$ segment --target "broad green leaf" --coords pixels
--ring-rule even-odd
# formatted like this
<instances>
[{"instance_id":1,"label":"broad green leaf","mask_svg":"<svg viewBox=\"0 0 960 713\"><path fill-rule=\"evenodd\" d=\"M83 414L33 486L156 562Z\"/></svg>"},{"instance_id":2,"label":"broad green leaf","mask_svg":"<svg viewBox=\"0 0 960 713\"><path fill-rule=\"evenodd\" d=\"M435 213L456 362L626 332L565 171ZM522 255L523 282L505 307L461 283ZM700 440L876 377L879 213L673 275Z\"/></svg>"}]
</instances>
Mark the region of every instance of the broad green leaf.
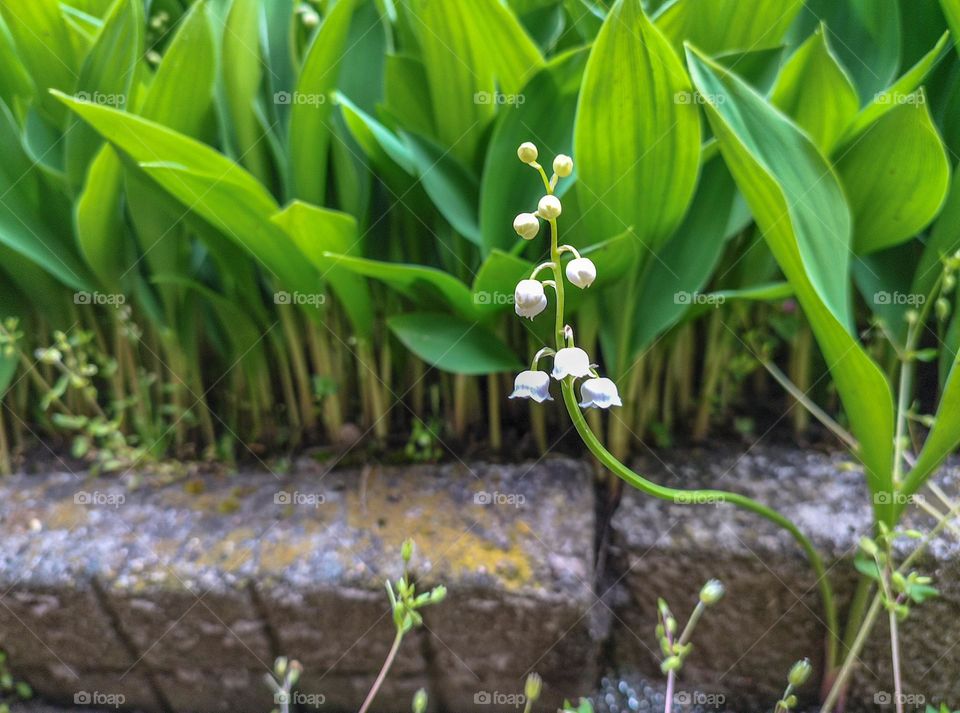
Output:
<instances>
[{"instance_id":1,"label":"broad green leaf","mask_svg":"<svg viewBox=\"0 0 960 713\"><path fill-rule=\"evenodd\" d=\"M104 146L91 164L82 193L76 203L76 231L80 248L89 266L103 285L111 290L120 291L120 279L130 267L126 259L126 237L122 212L121 196L123 187L123 168L120 160L110 146Z\"/></svg>"},{"instance_id":2,"label":"broad green leaf","mask_svg":"<svg viewBox=\"0 0 960 713\"><path fill-rule=\"evenodd\" d=\"M75 89L76 98L123 109L131 102L131 89L136 78L136 68L143 50L144 18L140 0L116 0L83 64ZM102 141L93 130L75 117L66 132L66 169L71 185L78 190L86 176L89 165L101 147Z\"/></svg>"},{"instance_id":3,"label":"broad green leaf","mask_svg":"<svg viewBox=\"0 0 960 713\"><path fill-rule=\"evenodd\" d=\"M321 277L330 283L338 300L349 317L355 333L359 336L369 337L373 329L373 306L370 292L365 282L349 270L339 265L338 259L329 257L329 253L349 255L359 253L359 238L356 220L348 214L320 208L295 200L272 218L281 227L317 269Z\"/></svg>"},{"instance_id":4,"label":"broad green leaf","mask_svg":"<svg viewBox=\"0 0 960 713\"><path fill-rule=\"evenodd\" d=\"M512 310L515 289L518 282L528 277L534 268L533 263L495 248L490 253L477 272L472 288L475 304L478 311L493 313Z\"/></svg>"},{"instance_id":5,"label":"broad green leaf","mask_svg":"<svg viewBox=\"0 0 960 713\"><path fill-rule=\"evenodd\" d=\"M885 331L902 345L908 327L905 317L907 310L920 308L920 299L913 296L911 281L918 258L917 245L912 241L854 258L852 265L854 281L865 303L873 314L885 322Z\"/></svg>"},{"instance_id":6,"label":"broad green leaf","mask_svg":"<svg viewBox=\"0 0 960 713\"><path fill-rule=\"evenodd\" d=\"M683 42L687 41L711 55L733 50L751 50L761 46L772 46L780 41L803 6L803 0L677 0L664 7L655 19L656 25L669 39L678 52L682 53Z\"/></svg>"},{"instance_id":7,"label":"broad green leaf","mask_svg":"<svg viewBox=\"0 0 960 713\"><path fill-rule=\"evenodd\" d=\"M176 33L166 50L141 107L138 112L145 118L162 124L168 128L197 138L211 108L217 61L216 47L205 3L195 3L181 21Z\"/></svg>"},{"instance_id":8,"label":"broad green leaf","mask_svg":"<svg viewBox=\"0 0 960 713\"><path fill-rule=\"evenodd\" d=\"M855 87L836 58L821 27L792 55L782 70L771 95L772 103L796 121L799 126L807 132L824 155L828 156L859 108L859 98Z\"/></svg>"},{"instance_id":9,"label":"broad green leaf","mask_svg":"<svg viewBox=\"0 0 960 713\"><path fill-rule=\"evenodd\" d=\"M22 98L25 99L31 97L36 91L32 78L17 53L14 43L5 23L0 14L0 67L4 67L4 71L0 73L0 99L8 106L15 106L15 102Z\"/></svg>"},{"instance_id":10,"label":"broad green leaf","mask_svg":"<svg viewBox=\"0 0 960 713\"><path fill-rule=\"evenodd\" d=\"M436 306L438 301L448 306L455 313L467 320L475 320L478 315L473 294L469 288L450 274L434 268L417 265L383 262L329 252L323 256L335 261L337 265L358 275L378 280L410 299L426 307Z\"/></svg>"},{"instance_id":11,"label":"broad green leaf","mask_svg":"<svg viewBox=\"0 0 960 713\"><path fill-rule=\"evenodd\" d=\"M640 279L640 285L636 303L642 307L637 311L633 335L633 353L641 352L662 332L676 323L691 306L695 297L704 287L723 253L727 220L732 210L736 189L728 172L720 159L714 159L705 166L691 209L676 233L646 264Z\"/></svg>"},{"instance_id":12,"label":"broad green leaf","mask_svg":"<svg viewBox=\"0 0 960 713\"><path fill-rule=\"evenodd\" d=\"M346 124L354 138L364 151L367 157L375 161L381 171L385 171L388 163L392 162L409 175L415 175L416 169L412 151L404 142L384 125L355 105L347 97L338 94L338 101Z\"/></svg>"},{"instance_id":13,"label":"broad green leaf","mask_svg":"<svg viewBox=\"0 0 960 713\"><path fill-rule=\"evenodd\" d=\"M225 93L238 160L261 181L267 181L270 171L267 148L255 109L255 105L263 77L263 66L260 49L260 24L261 0L233 0L227 20L222 49Z\"/></svg>"},{"instance_id":14,"label":"broad green leaf","mask_svg":"<svg viewBox=\"0 0 960 713\"><path fill-rule=\"evenodd\" d=\"M907 101L914 95L926 78L948 50L950 34L945 33L930 52L923 57L890 87L876 95L857 115L846 130L841 145L848 145L854 141L883 115Z\"/></svg>"},{"instance_id":15,"label":"broad green leaf","mask_svg":"<svg viewBox=\"0 0 960 713\"><path fill-rule=\"evenodd\" d=\"M574 145L578 176L576 188L581 204L594 206L583 215L598 236L615 235L630 227L647 248L655 251L676 229L684 215L695 190L699 166L701 136L699 110L694 100L688 75L670 45L643 13L639 0L619 0L609 14L595 42L588 61L579 98L574 135Z\"/></svg>"},{"instance_id":16,"label":"broad green leaf","mask_svg":"<svg viewBox=\"0 0 960 713\"><path fill-rule=\"evenodd\" d=\"M455 158L452 151L445 150L428 139L404 132L403 138L423 187L438 210L458 233L477 245L481 243L480 229L478 221L479 183L475 175Z\"/></svg>"},{"instance_id":17,"label":"broad green leaf","mask_svg":"<svg viewBox=\"0 0 960 713\"><path fill-rule=\"evenodd\" d=\"M430 91L438 140L466 165L473 165L480 137L500 104L522 100L521 88L544 64L540 51L510 10L498 0L472 0L468 2L449 2L445 0L411 0L406 6L412 27L417 37Z\"/></svg>"},{"instance_id":18,"label":"broad green leaf","mask_svg":"<svg viewBox=\"0 0 960 713\"><path fill-rule=\"evenodd\" d=\"M782 271L793 288L813 331L838 390L854 434L860 445L858 454L865 466L868 483L873 492L890 492L892 484L894 418L892 395L887 380L859 343L851 328L848 266L850 257L851 219L837 177L809 139L799 129L742 81L690 48L687 59L695 85L703 96L715 98L704 106L728 167ZM876 512L889 523L893 508L877 503Z\"/></svg>"},{"instance_id":19,"label":"broad green leaf","mask_svg":"<svg viewBox=\"0 0 960 713\"><path fill-rule=\"evenodd\" d=\"M384 69L385 108L405 130L425 136L437 137L436 127L434 123L431 97L425 69L418 59L407 55L390 55L386 57Z\"/></svg>"},{"instance_id":20,"label":"broad green leaf","mask_svg":"<svg viewBox=\"0 0 960 713\"><path fill-rule=\"evenodd\" d=\"M105 107L92 105L58 94L61 100L86 121L117 149L131 159L148 175L188 209L198 215L253 255L288 288L310 293L316 287L316 272L302 257L293 242L270 219L279 209L270 193L239 165L198 141L136 116Z\"/></svg>"},{"instance_id":21,"label":"broad green leaf","mask_svg":"<svg viewBox=\"0 0 960 713\"><path fill-rule=\"evenodd\" d=\"M821 22L825 23L830 32L831 44L853 80L863 102L869 101L890 84L895 76L900 65L901 43L901 21L898 3L884 0L805 0L806 9L797 17L800 29L807 32L809 26Z\"/></svg>"},{"instance_id":22,"label":"broad green leaf","mask_svg":"<svg viewBox=\"0 0 960 713\"><path fill-rule=\"evenodd\" d=\"M906 102L885 114L839 157L836 165L854 216L854 248L857 253L865 254L903 242L920 232L938 213L949 188L950 168L945 149L928 111L923 91L906 98Z\"/></svg>"},{"instance_id":23,"label":"broad green leaf","mask_svg":"<svg viewBox=\"0 0 960 713\"><path fill-rule=\"evenodd\" d=\"M480 324L442 313L419 312L394 316L387 320L388 327L410 351L428 363L442 370L458 374L479 375L519 370L523 367L517 356L495 335Z\"/></svg>"},{"instance_id":24,"label":"broad green leaf","mask_svg":"<svg viewBox=\"0 0 960 713\"><path fill-rule=\"evenodd\" d=\"M293 196L317 205L325 205L326 198L327 162L331 137L330 115L332 110L332 93L337 85L341 61L356 0L340 0L327 15L311 43L304 61L295 92L287 99L292 103L289 134L289 149Z\"/></svg>"},{"instance_id":25,"label":"broad green leaf","mask_svg":"<svg viewBox=\"0 0 960 713\"><path fill-rule=\"evenodd\" d=\"M759 48L743 51L737 50L724 53L713 57L717 62L736 73L761 93L766 94L770 91L778 75L785 48L782 44L776 46Z\"/></svg>"},{"instance_id":26,"label":"broad green leaf","mask_svg":"<svg viewBox=\"0 0 960 713\"><path fill-rule=\"evenodd\" d=\"M47 88L54 88L66 92L73 91L80 66L81 52L72 33L61 17L59 0L32 0L28 2L0 2L0 12L15 42L18 56L26 67L37 89L40 109L46 118L63 130L66 112L57 102L47 95Z\"/></svg>"},{"instance_id":27,"label":"broad green leaf","mask_svg":"<svg viewBox=\"0 0 960 713\"><path fill-rule=\"evenodd\" d=\"M533 211L544 191L543 185L535 172L518 160L516 150L523 141L531 141L539 147L541 163L548 168L556 154L572 154L574 122L579 84L587 53L581 50L569 53L540 71L522 90L527 101L513 110L503 112L497 118L486 154L480 190L480 222L482 246L486 251L494 248L509 249L518 238L510 226L517 213ZM558 185L561 190L568 188L575 178L567 178Z\"/></svg>"}]
</instances>

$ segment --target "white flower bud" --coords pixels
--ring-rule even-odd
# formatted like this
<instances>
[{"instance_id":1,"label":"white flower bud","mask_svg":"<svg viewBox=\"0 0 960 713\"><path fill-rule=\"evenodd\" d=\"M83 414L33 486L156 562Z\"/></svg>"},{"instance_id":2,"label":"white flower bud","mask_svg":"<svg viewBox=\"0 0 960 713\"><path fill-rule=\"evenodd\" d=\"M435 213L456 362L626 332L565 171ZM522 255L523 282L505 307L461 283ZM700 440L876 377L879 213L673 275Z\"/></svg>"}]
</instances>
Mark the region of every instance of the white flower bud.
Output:
<instances>
[{"instance_id":1,"label":"white flower bud","mask_svg":"<svg viewBox=\"0 0 960 713\"><path fill-rule=\"evenodd\" d=\"M623 406L616 384L608 378L592 378L583 382L581 389L581 408L600 408L604 409L614 406Z\"/></svg>"},{"instance_id":2,"label":"white flower bud","mask_svg":"<svg viewBox=\"0 0 960 713\"><path fill-rule=\"evenodd\" d=\"M549 392L550 377L546 372L540 371L527 370L522 372L516 377L515 382L514 390L509 398L527 398L539 403L553 399Z\"/></svg>"},{"instance_id":3,"label":"white flower bud","mask_svg":"<svg viewBox=\"0 0 960 713\"><path fill-rule=\"evenodd\" d=\"M536 237L539 232L540 226L540 222L536 215L529 213L521 213L514 218L513 227L517 234L525 240L530 240Z\"/></svg>"},{"instance_id":4,"label":"white flower bud","mask_svg":"<svg viewBox=\"0 0 960 713\"><path fill-rule=\"evenodd\" d=\"M560 350L555 354L554 361L553 378L557 380L562 380L568 376L572 376L576 378L581 378L590 375L590 367L589 358L586 352L580 348L572 347L568 347Z\"/></svg>"},{"instance_id":5,"label":"white flower bud","mask_svg":"<svg viewBox=\"0 0 960 713\"><path fill-rule=\"evenodd\" d=\"M725 589L722 583L716 579L711 579L703 585L699 596L701 601L706 605L712 605L719 601L725 594Z\"/></svg>"},{"instance_id":6,"label":"white flower bud","mask_svg":"<svg viewBox=\"0 0 960 713\"><path fill-rule=\"evenodd\" d=\"M558 177L567 177L571 175L573 170L573 161L571 157L561 153L560 155L556 156L553 162L553 169Z\"/></svg>"},{"instance_id":7,"label":"white flower bud","mask_svg":"<svg viewBox=\"0 0 960 713\"><path fill-rule=\"evenodd\" d=\"M562 207L558 198L553 195L546 195L541 198L538 205L538 212L540 216L548 220L557 218L562 213Z\"/></svg>"},{"instance_id":8,"label":"white flower bud","mask_svg":"<svg viewBox=\"0 0 960 713\"><path fill-rule=\"evenodd\" d=\"M567 264L565 272L568 280L577 287L583 289L590 287L596 279L597 272L595 265L590 259L581 257L572 260Z\"/></svg>"},{"instance_id":9,"label":"white flower bud","mask_svg":"<svg viewBox=\"0 0 960 713\"><path fill-rule=\"evenodd\" d=\"M530 164L536 161L538 157L538 151L535 145L530 142L524 142L519 147L517 153L519 159L526 164Z\"/></svg>"},{"instance_id":10,"label":"white flower bud","mask_svg":"<svg viewBox=\"0 0 960 713\"><path fill-rule=\"evenodd\" d=\"M515 290L515 311L519 316L531 319L546 310L547 300L542 283L537 280L527 279L519 282Z\"/></svg>"}]
</instances>

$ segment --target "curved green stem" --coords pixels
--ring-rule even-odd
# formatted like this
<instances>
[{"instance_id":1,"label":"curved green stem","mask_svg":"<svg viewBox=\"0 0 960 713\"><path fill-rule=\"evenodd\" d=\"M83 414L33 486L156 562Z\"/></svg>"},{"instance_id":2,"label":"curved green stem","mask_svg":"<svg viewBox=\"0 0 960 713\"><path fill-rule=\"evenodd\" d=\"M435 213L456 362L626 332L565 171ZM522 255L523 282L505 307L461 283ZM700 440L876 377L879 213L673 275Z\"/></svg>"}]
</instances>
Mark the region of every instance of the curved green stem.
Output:
<instances>
[{"instance_id":1,"label":"curved green stem","mask_svg":"<svg viewBox=\"0 0 960 713\"><path fill-rule=\"evenodd\" d=\"M595 457L608 469L631 486L651 496L679 503L727 502L759 515L779 526L791 534L804 551L817 577L817 584L823 602L825 618L829 632L826 657L826 669L831 670L836 666L839 631L838 616L834 597L822 559L810 540L787 518L771 508L744 495L713 489L689 490L671 488L657 484L642 477L615 458L597 438L588 425L576 401L572 377L563 381L562 388L565 406L580 436Z\"/></svg>"}]
</instances>

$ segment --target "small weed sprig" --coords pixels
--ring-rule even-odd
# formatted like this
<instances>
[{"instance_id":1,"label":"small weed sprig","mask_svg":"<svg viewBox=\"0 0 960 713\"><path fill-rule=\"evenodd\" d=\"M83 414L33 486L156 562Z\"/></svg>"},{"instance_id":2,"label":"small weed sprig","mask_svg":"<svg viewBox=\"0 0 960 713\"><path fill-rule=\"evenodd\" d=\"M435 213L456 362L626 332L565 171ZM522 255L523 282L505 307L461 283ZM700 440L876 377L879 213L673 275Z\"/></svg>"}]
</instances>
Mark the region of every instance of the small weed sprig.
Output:
<instances>
[{"instance_id":1,"label":"small weed sprig","mask_svg":"<svg viewBox=\"0 0 960 713\"><path fill-rule=\"evenodd\" d=\"M667 603L663 598L658 599L658 621L656 633L664 658L661 664L661 670L667 674L667 687L665 695L665 713L671 713L673 702L676 677L693 647L691 640L694 629L707 608L717 603L723 596L725 592L723 585L719 580L713 579L705 583L699 592L699 601L683 629L678 635L678 624Z\"/></svg>"},{"instance_id":2,"label":"small weed sprig","mask_svg":"<svg viewBox=\"0 0 960 713\"><path fill-rule=\"evenodd\" d=\"M804 658L793 665L788 674L788 684L781 698L775 706L774 713L787 713L797 707L798 701L794 691L803 686L809 678L813 669L808 659Z\"/></svg>"},{"instance_id":3,"label":"small weed sprig","mask_svg":"<svg viewBox=\"0 0 960 713\"><path fill-rule=\"evenodd\" d=\"M303 669L301 664L297 660L290 661L285 657L278 657L275 662L273 672L265 674L264 678L274 694L274 701L276 706L271 713L289 713L293 694Z\"/></svg>"},{"instance_id":4,"label":"small weed sprig","mask_svg":"<svg viewBox=\"0 0 960 713\"><path fill-rule=\"evenodd\" d=\"M358 713L366 713L375 698L396 658L405 635L413 629L422 625L423 619L420 611L423 607L441 602L446 596L446 587L439 585L428 592L417 594L415 585L410 576L408 567L414 552L414 541L409 539L402 544L401 553L404 571L401 577L393 584L388 580L385 585L392 610L392 616L396 631L392 646L376 679Z\"/></svg>"}]
</instances>

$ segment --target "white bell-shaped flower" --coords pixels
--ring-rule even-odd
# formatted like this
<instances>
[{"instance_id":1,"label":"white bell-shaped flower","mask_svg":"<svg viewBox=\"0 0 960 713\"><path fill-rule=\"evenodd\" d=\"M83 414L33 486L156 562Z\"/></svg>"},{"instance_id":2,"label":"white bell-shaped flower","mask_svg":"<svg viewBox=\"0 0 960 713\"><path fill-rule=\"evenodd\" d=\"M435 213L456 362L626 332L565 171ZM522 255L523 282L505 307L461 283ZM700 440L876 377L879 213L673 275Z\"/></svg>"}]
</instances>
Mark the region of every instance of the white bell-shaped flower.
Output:
<instances>
[{"instance_id":1,"label":"white bell-shaped flower","mask_svg":"<svg viewBox=\"0 0 960 713\"><path fill-rule=\"evenodd\" d=\"M538 157L538 151L536 146L531 142L523 142L519 147L517 153L519 158L523 163L528 164L535 162Z\"/></svg>"},{"instance_id":2,"label":"white bell-shaped flower","mask_svg":"<svg viewBox=\"0 0 960 713\"><path fill-rule=\"evenodd\" d=\"M539 403L553 399L549 393L550 375L543 371L527 370L522 372L516 377L513 391L509 398L527 398Z\"/></svg>"},{"instance_id":3,"label":"white bell-shaped flower","mask_svg":"<svg viewBox=\"0 0 960 713\"><path fill-rule=\"evenodd\" d=\"M572 260L567 264L565 272L568 280L577 287L582 289L590 287L596 279L597 273L595 264L588 258L579 257Z\"/></svg>"},{"instance_id":4,"label":"white bell-shaped flower","mask_svg":"<svg viewBox=\"0 0 960 713\"><path fill-rule=\"evenodd\" d=\"M573 170L573 161L571 157L565 154L561 154L556 156L553 162L553 168L558 177L567 177L571 175Z\"/></svg>"},{"instance_id":5,"label":"white bell-shaped flower","mask_svg":"<svg viewBox=\"0 0 960 713\"><path fill-rule=\"evenodd\" d=\"M531 319L543 312L547 306L547 300L543 285L540 281L532 279L520 280L515 290L515 310L518 316Z\"/></svg>"},{"instance_id":6,"label":"white bell-shaped flower","mask_svg":"<svg viewBox=\"0 0 960 713\"><path fill-rule=\"evenodd\" d=\"M525 240L531 240L536 237L540 229L540 222L536 215L529 213L521 213L516 216L513 223L513 227L516 233Z\"/></svg>"},{"instance_id":7,"label":"white bell-shaped flower","mask_svg":"<svg viewBox=\"0 0 960 713\"><path fill-rule=\"evenodd\" d=\"M554 358L553 379L561 380L569 376L580 378L590 375L590 364L589 357L585 351L576 347L569 347L558 350Z\"/></svg>"},{"instance_id":8,"label":"white bell-shaped flower","mask_svg":"<svg viewBox=\"0 0 960 713\"><path fill-rule=\"evenodd\" d=\"M606 409L612 406L621 407L622 403L616 384L610 378L592 378L583 382L581 386L581 408L599 408Z\"/></svg>"},{"instance_id":9,"label":"white bell-shaped flower","mask_svg":"<svg viewBox=\"0 0 960 713\"><path fill-rule=\"evenodd\" d=\"M561 201L554 195L545 195L540 200L538 204L538 211L539 215L546 219L554 219L560 216L562 209Z\"/></svg>"}]
</instances>

